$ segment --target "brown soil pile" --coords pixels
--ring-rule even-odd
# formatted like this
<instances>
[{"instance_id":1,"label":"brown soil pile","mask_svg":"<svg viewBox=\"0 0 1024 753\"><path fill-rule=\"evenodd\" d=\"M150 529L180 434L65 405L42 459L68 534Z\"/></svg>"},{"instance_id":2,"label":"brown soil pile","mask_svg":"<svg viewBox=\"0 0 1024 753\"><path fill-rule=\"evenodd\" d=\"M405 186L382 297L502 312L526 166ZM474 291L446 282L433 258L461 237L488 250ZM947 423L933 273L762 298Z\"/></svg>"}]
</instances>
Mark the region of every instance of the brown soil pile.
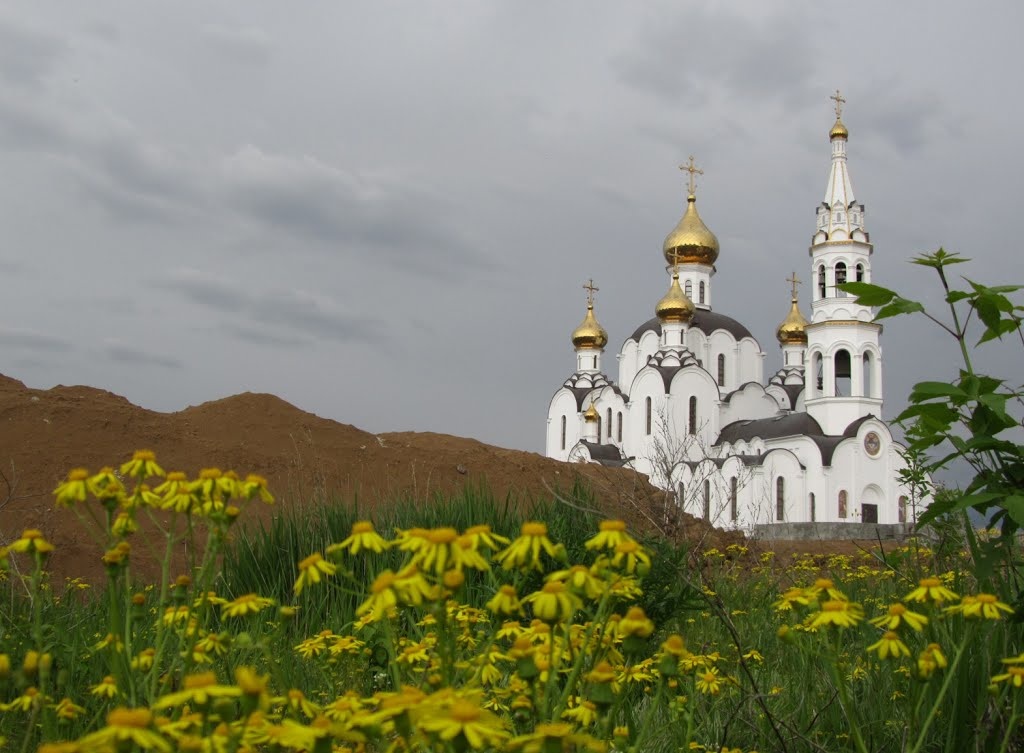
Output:
<instances>
[{"instance_id":1,"label":"brown soil pile","mask_svg":"<svg viewBox=\"0 0 1024 753\"><path fill-rule=\"evenodd\" d=\"M468 485L486 485L500 501L510 494L523 501L570 489L578 478L590 485L602 514L624 518L636 532L659 531L663 496L639 474L626 470L563 463L533 453L497 448L474 440L432 433L407 432L376 435L307 413L272 395L245 393L172 413L145 410L110 392L81 386L36 390L0 374L0 543L7 543L27 528L38 528L57 548L49 566L56 577L79 576L93 581L103 573L98 551L71 512L55 509L51 492L73 466L95 470L106 465L119 465L138 448L152 449L165 470L181 470L193 476L204 466L265 475L279 503L273 507L254 506L262 517L284 514L292 505L357 498L364 510L403 497L429 502L437 494L448 495ZM716 530L689 516L683 516L682 525L668 533L707 546L725 547L743 536Z\"/></svg>"}]
</instances>

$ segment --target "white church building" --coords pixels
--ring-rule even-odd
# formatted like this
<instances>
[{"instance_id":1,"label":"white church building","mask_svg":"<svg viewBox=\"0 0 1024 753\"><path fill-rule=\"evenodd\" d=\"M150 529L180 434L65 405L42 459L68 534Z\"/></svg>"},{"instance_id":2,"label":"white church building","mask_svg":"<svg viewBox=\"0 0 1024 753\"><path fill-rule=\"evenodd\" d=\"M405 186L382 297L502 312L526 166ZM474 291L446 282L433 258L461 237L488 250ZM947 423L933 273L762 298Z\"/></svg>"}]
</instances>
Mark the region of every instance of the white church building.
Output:
<instances>
[{"instance_id":1,"label":"white church building","mask_svg":"<svg viewBox=\"0 0 1024 753\"><path fill-rule=\"evenodd\" d=\"M718 240L700 218L696 205L693 157L683 169L690 173L686 213L664 241L663 251L670 279L667 291L654 307L654 316L636 328L619 348L617 381L605 374L603 360L609 337L594 315L594 285L588 281L586 318L571 334L576 356L575 370L552 397L547 415L546 454L556 459L633 467L660 487L672 490L685 511L721 527L745 529L783 523L908 523L928 500L913 500L898 476L906 464L887 424L880 419L883 401L881 326L873 322L873 309L856 304L836 286L847 281L872 281L872 248L866 228L864 206L855 199L847 164L848 131L841 119L842 97L836 92L836 121L830 131L831 161L823 201L816 209L816 226L810 248L811 320L801 313L794 273L790 311L776 330L783 366L765 380L763 348L743 324L713 309Z\"/></svg>"}]
</instances>

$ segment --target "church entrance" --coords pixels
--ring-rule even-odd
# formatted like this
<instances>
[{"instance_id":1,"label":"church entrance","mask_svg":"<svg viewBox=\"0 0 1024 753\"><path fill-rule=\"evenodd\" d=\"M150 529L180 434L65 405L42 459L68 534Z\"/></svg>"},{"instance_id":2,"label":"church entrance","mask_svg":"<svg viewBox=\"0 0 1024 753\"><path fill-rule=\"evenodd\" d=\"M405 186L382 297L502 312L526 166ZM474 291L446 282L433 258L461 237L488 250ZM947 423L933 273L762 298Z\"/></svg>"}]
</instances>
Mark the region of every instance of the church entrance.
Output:
<instances>
[{"instance_id":1,"label":"church entrance","mask_svg":"<svg viewBox=\"0 0 1024 753\"><path fill-rule=\"evenodd\" d=\"M862 522L867 523L878 523L878 504L861 504L862 512Z\"/></svg>"}]
</instances>

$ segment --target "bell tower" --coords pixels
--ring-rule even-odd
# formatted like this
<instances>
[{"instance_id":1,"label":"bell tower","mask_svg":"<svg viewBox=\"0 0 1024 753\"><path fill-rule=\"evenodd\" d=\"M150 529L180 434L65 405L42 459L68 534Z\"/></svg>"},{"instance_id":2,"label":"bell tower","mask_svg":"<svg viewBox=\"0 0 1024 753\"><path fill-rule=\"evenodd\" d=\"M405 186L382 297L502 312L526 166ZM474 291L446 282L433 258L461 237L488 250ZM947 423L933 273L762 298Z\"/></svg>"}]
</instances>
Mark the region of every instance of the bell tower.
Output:
<instances>
[{"instance_id":1,"label":"bell tower","mask_svg":"<svg viewBox=\"0 0 1024 753\"><path fill-rule=\"evenodd\" d=\"M882 366L879 339L882 327L872 321L874 313L871 308L854 303L854 297L839 289L840 284L855 281L872 282L871 259L873 251L865 225L864 205L856 202L848 170L846 150L849 134L840 117L845 100L838 90L831 98L835 104L836 120L830 131L831 164L823 202L816 208L817 224L810 248L812 317L806 328L807 348L805 403L807 411L829 435L841 434L851 422L868 414L880 416L882 408Z\"/></svg>"}]
</instances>

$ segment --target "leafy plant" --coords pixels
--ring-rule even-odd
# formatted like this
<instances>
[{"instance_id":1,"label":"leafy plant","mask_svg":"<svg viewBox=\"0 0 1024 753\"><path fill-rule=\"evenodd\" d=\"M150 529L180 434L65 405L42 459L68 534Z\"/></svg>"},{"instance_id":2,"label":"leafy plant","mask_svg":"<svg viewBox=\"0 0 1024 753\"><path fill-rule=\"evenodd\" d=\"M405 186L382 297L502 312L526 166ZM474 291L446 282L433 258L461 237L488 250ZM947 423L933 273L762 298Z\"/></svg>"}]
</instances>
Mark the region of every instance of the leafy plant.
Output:
<instances>
[{"instance_id":1,"label":"leafy plant","mask_svg":"<svg viewBox=\"0 0 1024 753\"><path fill-rule=\"evenodd\" d=\"M975 348L991 341L1012 337L1024 346L1023 306L1010 297L1021 290L1021 285L986 286L965 277L965 288L952 287L947 269L970 260L942 249L913 258L912 263L935 270L943 289L948 310L948 320L929 312L924 305L887 288L863 282L849 282L839 287L857 296L857 303L878 308L875 320L914 313L924 315L956 341L963 365L954 381L924 381L915 385L909 398L910 405L895 420L906 427L909 456L921 461L929 451L942 450L941 457L924 462L923 469L930 473L961 460L971 466L975 475L962 494L937 497L917 521L923 526L945 514L973 509L1000 527L1005 543L1024 523L1024 447L1014 439L1013 432L1023 426L1020 417L1010 412L1023 404L1024 389L999 378L977 372L972 356ZM984 568L985 555L972 535L969 540L979 565ZM969 331L980 326L982 335L972 345Z\"/></svg>"}]
</instances>

